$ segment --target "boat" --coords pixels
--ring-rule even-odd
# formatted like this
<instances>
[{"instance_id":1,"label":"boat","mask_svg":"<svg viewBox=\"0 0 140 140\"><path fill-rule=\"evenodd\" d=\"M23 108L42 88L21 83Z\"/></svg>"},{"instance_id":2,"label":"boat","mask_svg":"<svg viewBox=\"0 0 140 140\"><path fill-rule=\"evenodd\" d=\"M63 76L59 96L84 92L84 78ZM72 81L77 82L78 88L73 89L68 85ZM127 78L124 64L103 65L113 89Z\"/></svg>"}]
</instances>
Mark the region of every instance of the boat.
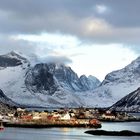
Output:
<instances>
[{"instance_id":1,"label":"boat","mask_svg":"<svg viewBox=\"0 0 140 140\"><path fill-rule=\"evenodd\" d=\"M2 122L0 122L0 131L4 130L4 127Z\"/></svg>"}]
</instances>

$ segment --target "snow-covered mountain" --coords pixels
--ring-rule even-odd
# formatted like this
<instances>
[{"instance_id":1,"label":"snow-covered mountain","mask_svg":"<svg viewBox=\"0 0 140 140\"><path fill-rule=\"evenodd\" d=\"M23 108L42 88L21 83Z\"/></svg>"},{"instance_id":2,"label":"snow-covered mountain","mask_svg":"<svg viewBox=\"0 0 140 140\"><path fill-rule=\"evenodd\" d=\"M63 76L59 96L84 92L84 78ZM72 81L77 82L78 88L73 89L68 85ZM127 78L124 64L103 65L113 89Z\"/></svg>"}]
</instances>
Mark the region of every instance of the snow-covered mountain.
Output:
<instances>
[{"instance_id":1,"label":"snow-covered mountain","mask_svg":"<svg viewBox=\"0 0 140 140\"><path fill-rule=\"evenodd\" d=\"M122 111L136 112L140 112L140 88L138 88L138 89L124 97L116 103L110 108L111 110Z\"/></svg>"},{"instance_id":2,"label":"snow-covered mountain","mask_svg":"<svg viewBox=\"0 0 140 140\"><path fill-rule=\"evenodd\" d=\"M0 55L0 87L3 91L6 96L11 99L15 102L19 104L36 106L59 107L75 107L79 106L94 107L106 107L110 106L119 100L127 94L132 92L140 86L140 57L124 68L120 70L114 71L108 74L105 78L102 83L96 78L92 76L87 77L83 75L79 78L75 72L69 67L63 64L47 63L40 63L33 66L30 63L26 58L19 54L14 52L4 55Z\"/></svg>"},{"instance_id":3,"label":"snow-covered mountain","mask_svg":"<svg viewBox=\"0 0 140 140\"><path fill-rule=\"evenodd\" d=\"M83 96L82 92L90 92L100 84L100 81L96 78L91 76L87 77L86 76L82 76L79 78L75 72L69 67L66 66L62 64L58 64L50 63L49 64L45 63L36 64L35 66L31 67L30 63L26 58L21 56L20 54L13 52L10 53L5 55L1 55L0 58L0 87L3 91L6 96L11 99L15 102L19 104L38 106L56 107L61 106L61 107L68 106L80 106L85 104L83 101Z\"/></svg>"},{"instance_id":4,"label":"snow-covered mountain","mask_svg":"<svg viewBox=\"0 0 140 140\"><path fill-rule=\"evenodd\" d=\"M5 55L0 55L0 67L14 67L20 65L24 63L27 63L27 59L26 59L17 53L13 51Z\"/></svg>"},{"instance_id":5,"label":"snow-covered mountain","mask_svg":"<svg viewBox=\"0 0 140 140\"><path fill-rule=\"evenodd\" d=\"M92 76L91 75L87 77L85 75L81 75L83 76L80 76L80 81L82 85L83 88L84 86L85 90L92 90L99 86L101 83L96 77Z\"/></svg>"},{"instance_id":6,"label":"snow-covered mountain","mask_svg":"<svg viewBox=\"0 0 140 140\"><path fill-rule=\"evenodd\" d=\"M15 108L14 110L14 106L18 105L12 101L8 98L6 97L2 91L1 89L0 91L0 114L4 114L12 112L14 112Z\"/></svg>"},{"instance_id":7,"label":"snow-covered mountain","mask_svg":"<svg viewBox=\"0 0 140 140\"><path fill-rule=\"evenodd\" d=\"M137 58L137 59L133 61L133 62L122 69L120 70L114 71L106 75L105 79L103 81L100 86L95 89L92 94L94 94L95 97L101 97L99 98L103 101L101 102L99 100L99 103L97 105L102 106L103 104L101 103L103 102L106 106L110 106L122 98L135 90L140 87L140 57ZM96 105L96 103L94 104Z\"/></svg>"},{"instance_id":8,"label":"snow-covered mountain","mask_svg":"<svg viewBox=\"0 0 140 140\"><path fill-rule=\"evenodd\" d=\"M0 90L0 102L1 104L5 104L6 105L7 104L12 107L18 107L19 105L18 104L14 102L5 95L1 89Z\"/></svg>"}]
</instances>

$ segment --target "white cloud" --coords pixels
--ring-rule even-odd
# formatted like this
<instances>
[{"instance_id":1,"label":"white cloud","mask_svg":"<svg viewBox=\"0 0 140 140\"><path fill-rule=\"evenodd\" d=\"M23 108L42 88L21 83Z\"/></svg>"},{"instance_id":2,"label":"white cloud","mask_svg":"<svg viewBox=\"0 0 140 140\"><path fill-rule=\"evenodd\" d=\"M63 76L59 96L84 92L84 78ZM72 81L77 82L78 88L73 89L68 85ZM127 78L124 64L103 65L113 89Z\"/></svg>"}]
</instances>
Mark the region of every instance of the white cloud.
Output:
<instances>
[{"instance_id":1,"label":"white cloud","mask_svg":"<svg viewBox=\"0 0 140 140\"><path fill-rule=\"evenodd\" d=\"M105 21L105 20L93 17L91 18L87 18L84 22L84 28L87 35L92 35L93 34L94 35L105 34L109 33L112 29L111 25Z\"/></svg>"},{"instance_id":2,"label":"white cloud","mask_svg":"<svg viewBox=\"0 0 140 140\"><path fill-rule=\"evenodd\" d=\"M104 5L96 5L96 11L100 14L102 14L106 12L107 11L107 7Z\"/></svg>"},{"instance_id":3,"label":"white cloud","mask_svg":"<svg viewBox=\"0 0 140 140\"><path fill-rule=\"evenodd\" d=\"M78 75L86 74L87 76L91 74L97 77L101 80L103 80L107 73L111 72L111 71L120 69L129 64L132 60L136 59L138 55L130 49L129 49L125 47L121 44L109 44L105 45L95 44L90 44L88 45L83 45L72 50L71 49L71 54L73 52L77 53L75 52L83 53L83 55L76 56L71 58L73 62L71 65L72 68L77 72L78 72ZM68 49L65 53L69 54L70 52Z\"/></svg>"},{"instance_id":4,"label":"white cloud","mask_svg":"<svg viewBox=\"0 0 140 140\"><path fill-rule=\"evenodd\" d=\"M19 39L24 40L36 43L44 44L44 45L48 44L48 46L52 46L53 48L53 46L58 48L69 47L69 48L77 46L80 42L78 39L79 38L74 37L70 35L65 35L58 33L52 34L54 33L43 33L39 35L23 35L13 36L14 39L21 40Z\"/></svg>"},{"instance_id":5,"label":"white cloud","mask_svg":"<svg viewBox=\"0 0 140 140\"><path fill-rule=\"evenodd\" d=\"M93 75L97 77L102 81L106 74L114 70L120 69L127 65L139 55L135 53L135 52L128 48L123 46L123 44L116 44L118 43L102 45L100 44L88 44L87 42L83 43L82 41L77 38L73 36L67 36L55 34L42 34L40 35L33 35L35 36L29 35L21 35L16 37L16 35L14 38L22 40L28 40L29 42L33 42L36 47L36 52L35 50L36 55L42 59L42 60L48 57L49 56L53 56L56 60L59 56L60 60L66 59L66 62L73 62L69 64L76 72L77 72L79 76L83 74L89 75ZM60 43L59 41L60 38Z\"/></svg>"}]
</instances>

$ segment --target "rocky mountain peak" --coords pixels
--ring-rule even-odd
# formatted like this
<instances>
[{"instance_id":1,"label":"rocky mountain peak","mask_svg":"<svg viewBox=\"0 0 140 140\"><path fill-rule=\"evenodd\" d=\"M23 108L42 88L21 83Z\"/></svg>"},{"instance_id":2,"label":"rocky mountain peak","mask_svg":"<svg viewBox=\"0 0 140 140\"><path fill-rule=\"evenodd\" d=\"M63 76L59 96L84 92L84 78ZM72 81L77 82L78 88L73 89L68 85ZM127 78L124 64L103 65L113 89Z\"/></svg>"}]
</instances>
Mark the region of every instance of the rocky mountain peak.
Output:
<instances>
[{"instance_id":1,"label":"rocky mountain peak","mask_svg":"<svg viewBox=\"0 0 140 140\"><path fill-rule=\"evenodd\" d=\"M139 78L140 78L140 57L138 57L138 58L130 63L130 64L123 68L119 70L114 71L106 75L105 79L103 80L102 85L103 85L107 84L111 82L111 83L114 82L123 83L128 81L133 82Z\"/></svg>"},{"instance_id":2,"label":"rocky mountain peak","mask_svg":"<svg viewBox=\"0 0 140 140\"><path fill-rule=\"evenodd\" d=\"M87 76L83 75L81 77L80 75L80 80L82 85L85 86L86 90L92 90L99 86L101 82L96 78L95 77L90 75L91 76L85 77Z\"/></svg>"},{"instance_id":3,"label":"rocky mountain peak","mask_svg":"<svg viewBox=\"0 0 140 140\"><path fill-rule=\"evenodd\" d=\"M88 78L89 79L93 81L95 84L96 82L96 84L98 87L101 83L101 81L97 78L95 76L89 75Z\"/></svg>"},{"instance_id":4,"label":"rocky mountain peak","mask_svg":"<svg viewBox=\"0 0 140 140\"><path fill-rule=\"evenodd\" d=\"M27 74L25 81L25 83L28 89L29 89L34 92L39 92L45 94L50 94L50 95L54 93L57 89L57 85L55 84L55 80L52 73L49 70L49 68L47 64L39 63L41 64L36 64Z\"/></svg>"},{"instance_id":5,"label":"rocky mountain peak","mask_svg":"<svg viewBox=\"0 0 140 140\"><path fill-rule=\"evenodd\" d=\"M18 52L14 51L12 51L4 55L0 55L4 57L11 58L12 59L13 58L21 60L26 60L26 59L23 55Z\"/></svg>"},{"instance_id":6,"label":"rocky mountain peak","mask_svg":"<svg viewBox=\"0 0 140 140\"><path fill-rule=\"evenodd\" d=\"M26 58L23 57L19 54L13 51L9 53L4 55L0 55L0 67L12 67L16 66L21 65L24 63L27 63L28 62Z\"/></svg>"}]
</instances>

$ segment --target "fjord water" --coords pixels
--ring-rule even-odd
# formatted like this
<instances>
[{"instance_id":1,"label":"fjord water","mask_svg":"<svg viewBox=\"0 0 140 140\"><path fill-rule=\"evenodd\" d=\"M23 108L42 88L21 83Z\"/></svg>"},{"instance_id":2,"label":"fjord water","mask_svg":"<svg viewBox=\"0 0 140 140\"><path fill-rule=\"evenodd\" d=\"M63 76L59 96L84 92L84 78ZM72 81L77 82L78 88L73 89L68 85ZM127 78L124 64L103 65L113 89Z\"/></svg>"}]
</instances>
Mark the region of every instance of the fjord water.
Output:
<instances>
[{"instance_id":1,"label":"fjord water","mask_svg":"<svg viewBox=\"0 0 140 140\"><path fill-rule=\"evenodd\" d=\"M134 136L130 137L126 137L106 136L95 136L83 133L87 130L90 130L87 128L54 128L40 129L22 128L4 128L6 129L2 132L0 132L0 140L113 140L139 140L140 138L140 137L136 137ZM123 123L103 123L101 129L108 130L114 130L118 131L123 130L131 130L136 132L140 132L140 122L125 122Z\"/></svg>"}]
</instances>

